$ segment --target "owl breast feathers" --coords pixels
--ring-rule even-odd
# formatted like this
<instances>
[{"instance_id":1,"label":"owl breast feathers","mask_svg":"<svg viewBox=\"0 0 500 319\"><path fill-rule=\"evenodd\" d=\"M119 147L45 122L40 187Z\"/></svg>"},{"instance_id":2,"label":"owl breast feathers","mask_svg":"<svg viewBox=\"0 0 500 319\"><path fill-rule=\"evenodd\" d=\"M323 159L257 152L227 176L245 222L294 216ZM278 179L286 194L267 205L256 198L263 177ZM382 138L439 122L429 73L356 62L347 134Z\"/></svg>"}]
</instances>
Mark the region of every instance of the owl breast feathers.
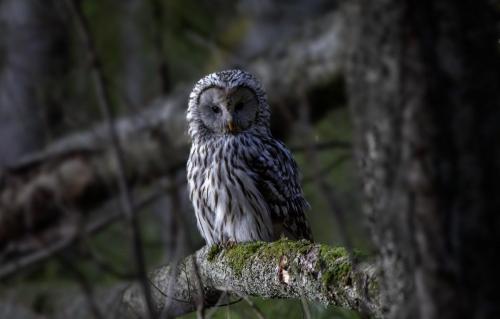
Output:
<instances>
[{"instance_id":1,"label":"owl breast feathers","mask_svg":"<svg viewBox=\"0 0 500 319\"><path fill-rule=\"evenodd\" d=\"M283 235L289 238L313 240L304 212L310 207L304 198L298 179L298 168L290 152L285 145L272 137L269 126L270 120L270 110L265 94L256 78L249 73L239 70L229 70L208 75L200 80L191 92L187 114L188 129L192 142L187 168L189 195L194 207L198 227L207 244L263 240L272 241Z\"/></svg>"}]
</instances>

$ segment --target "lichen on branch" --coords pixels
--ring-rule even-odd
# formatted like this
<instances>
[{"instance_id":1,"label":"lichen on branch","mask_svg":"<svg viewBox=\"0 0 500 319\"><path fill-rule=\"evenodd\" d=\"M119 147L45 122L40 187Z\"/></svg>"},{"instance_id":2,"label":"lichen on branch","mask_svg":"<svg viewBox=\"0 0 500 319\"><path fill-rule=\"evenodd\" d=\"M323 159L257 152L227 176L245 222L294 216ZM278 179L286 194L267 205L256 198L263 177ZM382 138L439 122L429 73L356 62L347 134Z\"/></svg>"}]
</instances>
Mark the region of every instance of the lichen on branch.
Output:
<instances>
[{"instance_id":1,"label":"lichen on branch","mask_svg":"<svg viewBox=\"0 0 500 319\"><path fill-rule=\"evenodd\" d=\"M214 305L223 291L231 293L235 296L244 295L266 298L303 298L313 302L356 310L374 317L380 317L377 280L374 267L366 264L353 263L352 258L344 248L312 243L304 240L296 241L282 239L275 242L254 242L236 245L203 247L192 256L185 258L177 267L178 272L173 272L170 266L161 267L152 272L150 276L155 307L158 312L164 311L164 306L168 304L168 312L173 315L179 315L195 310L195 301L198 293L193 289L195 277L193 263L195 261L203 286L203 294L207 308ZM141 309L145 309L143 300L136 286L132 286L124 295L125 304L137 313ZM169 285L170 280L175 280L175 285ZM176 277L171 275L177 273Z\"/></svg>"}]
</instances>

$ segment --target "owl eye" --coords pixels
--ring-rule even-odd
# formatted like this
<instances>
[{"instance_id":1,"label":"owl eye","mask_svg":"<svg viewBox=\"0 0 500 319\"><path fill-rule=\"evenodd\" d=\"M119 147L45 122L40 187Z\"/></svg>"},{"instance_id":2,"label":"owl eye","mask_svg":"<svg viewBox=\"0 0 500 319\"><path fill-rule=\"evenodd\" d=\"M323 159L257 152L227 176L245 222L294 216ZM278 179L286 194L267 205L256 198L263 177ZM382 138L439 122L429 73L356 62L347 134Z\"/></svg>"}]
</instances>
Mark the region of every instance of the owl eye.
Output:
<instances>
[{"instance_id":1,"label":"owl eye","mask_svg":"<svg viewBox=\"0 0 500 319\"><path fill-rule=\"evenodd\" d=\"M238 102L235 106L235 110L238 111L242 109L243 109L244 105L244 103L240 101L241 102Z\"/></svg>"},{"instance_id":2,"label":"owl eye","mask_svg":"<svg viewBox=\"0 0 500 319\"><path fill-rule=\"evenodd\" d=\"M210 107L213 112L217 114L221 112L221 109L216 105L211 105Z\"/></svg>"}]
</instances>

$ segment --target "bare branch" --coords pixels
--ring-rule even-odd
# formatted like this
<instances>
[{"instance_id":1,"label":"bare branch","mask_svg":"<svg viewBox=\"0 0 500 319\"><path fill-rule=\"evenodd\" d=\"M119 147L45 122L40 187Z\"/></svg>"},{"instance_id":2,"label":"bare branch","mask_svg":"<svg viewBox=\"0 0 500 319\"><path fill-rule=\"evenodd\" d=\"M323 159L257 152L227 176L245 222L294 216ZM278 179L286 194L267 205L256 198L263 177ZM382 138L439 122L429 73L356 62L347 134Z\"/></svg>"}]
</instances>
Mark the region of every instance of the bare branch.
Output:
<instances>
[{"instance_id":1,"label":"bare branch","mask_svg":"<svg viewBox=\"0 0 500 319\"><path fill-rule=\"evenodd\" d=\"M120 201L123 211L125 217L129 223L132 237L131 239L133 259L135 263L138 278L141 283L147 305L149 318L155 318L152 308L151 296L147 282L145 259L143 250L141 233L138 219L134 207L134 201L132 193L127 182L126 175L125 153L120 143L119 136L114 121L110 92L109 88L105 79L100 60L90 31L88 22L82 11L79 0L67 0L67 3L73 14L77 23L78 28L88 54L91 60L90 68L96 88L98 103L105 120L109 136L112 143L110 147L117 165L116 169L118 186L120 194Z\"/></svg>"},{"instance_id":2,"label":"bare branch","mask_svg":"<svg viewBox=\"0 0 500 319\"><path fill-rule=\"evenodd\" d=\"M89 236L106 228L118 220L122 218L123 214L111 209L102 209L107 213L89 221L85 225L79 232L73 231L56 236L56 239L40 247L33 247L28 254L6 260L2 260L2 264L0 267L0 279L4 278L21 271L30 266L44 261L55 255L73 244L78 240ZM140 212L149 205L157 198L165 192L168 192L171 187L177 187L177 184L162 187L162 188L144 196L136 206L136 210ZM115 274L119 277L131 277L127 274Z\"/></svg>"}]
</instances>

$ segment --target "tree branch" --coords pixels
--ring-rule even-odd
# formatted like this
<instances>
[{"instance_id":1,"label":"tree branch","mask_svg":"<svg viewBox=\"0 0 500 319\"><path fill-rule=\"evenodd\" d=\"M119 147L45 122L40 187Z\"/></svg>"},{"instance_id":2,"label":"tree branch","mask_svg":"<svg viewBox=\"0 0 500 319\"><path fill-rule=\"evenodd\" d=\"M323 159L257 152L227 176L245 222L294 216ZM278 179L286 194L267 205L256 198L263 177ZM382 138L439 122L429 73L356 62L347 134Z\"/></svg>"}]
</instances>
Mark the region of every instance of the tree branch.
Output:
<instances>
[{"instance_id":1,"label":"tree branch","mask_svg":"<svg viewBox=\"0 0 500 319\"><path fill-rule=\"evenodd\" d=\"M186 257L179 265L174 287L169 296L167 294L169 284L172 279L169 265L161 267L149 274L155 312L160 313L168 299L170 315L178 316L196 310L196 299L194 286L193 261L195 262L203 284L205 307L215 306L222 292L228 292L234 296L257 296L265 298L301 298L322 304L348 308L376 318L381 317L381 310L378 297L378 284L374 266L363 264L353 268L347 252L344 248L333 248L325 245L315 244L305 241L291 241L284 239L273 243L255 242L224 248L218 246L204 247L191 256ZM134 284L124 292L124 307L130 312L140 316L145 313L146 307L138 286Z\"/></svg>"}]
</instances>

